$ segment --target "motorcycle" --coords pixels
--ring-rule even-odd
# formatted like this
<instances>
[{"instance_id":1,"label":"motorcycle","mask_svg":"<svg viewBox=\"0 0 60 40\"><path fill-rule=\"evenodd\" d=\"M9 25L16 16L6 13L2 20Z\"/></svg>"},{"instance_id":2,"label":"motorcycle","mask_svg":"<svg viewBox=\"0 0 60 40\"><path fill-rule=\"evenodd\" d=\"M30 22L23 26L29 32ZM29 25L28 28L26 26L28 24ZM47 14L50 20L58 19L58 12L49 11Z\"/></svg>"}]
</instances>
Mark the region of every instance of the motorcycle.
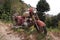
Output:
<instances>
[{"instance_id":1,"label":"motorcycle","mask_svg":"<svg viewBox=\"0 0 60 40\"><path fill-rule=\"evenodd\" d=\"M35 15L32 15L33 20L34 22L34 26L39 33L41 32L45 34L47 34L47 32L46 25L43 21L39 20L39 18L37 14L38 13L32 13Z\"/></svg>"},{"instance_id":2,"label":"motorcycle","mask_svg":"<svg viewBox=\"0 0 60 40\"><path fill-rule=\"evenodd\" d=\"M33 24L34 26L39 33L41 32L45 34L47 34L47 32L46 25L43 21L39 20L39 18L37 14L38 13L32 13L34 12L30 13L30 17L26 18L25 18L21 16L17 16L15 17L16 25L12 28L28 28L32 26ZM31 17L32 20L30 20Z\"/></svg>"}]
</instances>

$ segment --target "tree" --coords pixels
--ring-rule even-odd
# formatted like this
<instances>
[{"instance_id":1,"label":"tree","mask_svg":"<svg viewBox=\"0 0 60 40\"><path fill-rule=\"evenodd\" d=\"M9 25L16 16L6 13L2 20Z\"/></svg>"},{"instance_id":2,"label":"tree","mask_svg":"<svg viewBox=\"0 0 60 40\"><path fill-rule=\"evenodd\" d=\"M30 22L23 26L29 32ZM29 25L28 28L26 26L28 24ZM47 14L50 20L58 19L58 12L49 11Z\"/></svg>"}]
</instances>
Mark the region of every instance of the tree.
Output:
<instances>
[{"instance_id":1,"label":"tree","mask_svg":"<svg viewBox=\"0 0 60 40\"><path fill-rule=\"evenodd\" d=\"M46 12L50 10L49 4L45 1L47 0L40 0L37 5L38 16L41 16L40 18L44 21L43 18L42 18L45 13L43 12ZM42 14L43 15L41 15L41 14ZM45 16L44 17L45 19Z\"/></svg>"},{"instance_id":2,"label":"tree","mask_svg":"<svg viewBox=\"0 0 60 40\"><path fill-rule=\"evenodd\" d=\"M52 28L56 28L58 25L58 21L57 16L53 16L51 19L52 23Z\"/></svg>"},{"instance_id":3,"label":"tree","mask_svg":"<svg viewBox=\"0 0 60 40\"><path fill-rule=\"evenodd\" d=\"M59 22L60 20L60 13L58 13L57 18Z\"/></svg>"},{"instance_id":4,"label":"tree","mask_svg":"<svg viewBox=\"0 0 60 40\"><path fill-rule=\"evenodd\" d=\"M50 28L52 25L51 17L47 17L46 20L46 24L47 28Z\"/></svg>"},{"instance_id":5,"label":"tree","mask_svg":"<svg viewBox=\"0 0 60 40\"><path fill-rule=\"evenodd\" d=\"M58 29L60 29L60 20L58 23Z\"/></svg>"},{"instance_id":6,"label":"tree","mask_svg":"<svg viewBox=\"0 0 60 40\"><path fill-rule=\"evenodd\" d=\"M40 20L44 21L45 19L45 13L43 12L38 11L37 14L38 12L38 16Z\"/></svg>"}]
</instances>

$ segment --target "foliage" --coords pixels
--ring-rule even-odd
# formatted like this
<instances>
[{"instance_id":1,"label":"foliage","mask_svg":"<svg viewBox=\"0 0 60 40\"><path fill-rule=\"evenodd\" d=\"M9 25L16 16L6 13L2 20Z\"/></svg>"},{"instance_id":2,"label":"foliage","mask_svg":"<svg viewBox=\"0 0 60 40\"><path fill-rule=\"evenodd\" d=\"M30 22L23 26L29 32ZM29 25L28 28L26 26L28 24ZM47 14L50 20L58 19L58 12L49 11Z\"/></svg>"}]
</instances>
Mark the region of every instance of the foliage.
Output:
<instances>
[{"instance_id":1,"label":"foliage","mask_svg":"<svg viewBox=\"0 0 60 40\"><path fill-rule=\"evenodd\" d=\"M51 19L52 23L51 21L51 25L54 26L52 28L56 27L54 28L57 28L58 24L58 21L56 16L53 16Z\"/></svg>"},{"instance_id":2,"label":"foliage","mask_svg":"<svg viewBox=\"0 0 60 40\"><path fill-rule=\"evenodd\" d=\"M59 28L59 23L60 25L59 21L60 23L60 13L57 13L59 14L54 16L46 15L46 20L45 21L48 28L51 28L49 27L54 28ZM49 16L50 16L50 17L49 18Z\"/></svg>"},{"instance_id":3,"label":"foliage","mask_svg":"<svg viewBox=\"0 0 60 40\"><path fill-rule=\"evenodd\" d=\"M13 14L17 12L18 12L21 16L27 7L27 3L26 5L22 0L4 0L0 2L2 2L2 4L0 6L0 19L8 21L11 21L12 19ZM3 3L3 1L4 1L4 2Z\"/></svg>"},{"instance_id":4,"label":"foliage","mask_svg":"<svg viewBox=\"0 0 60 40\"><path fill-rule=\"evenodd\" d=\"M60 20L58 23L58 29L60 29Z\"/></svg>"},{"instance_id":5,"label":"foliage","mask_svg":"<svg viewBox=\"0 0 60 40\"><path fill-rule=\"evenodd\" d=\"M51 26L51 22L52 22L50 17L46 17L45 23L46 21L46 25L49 29Z\"/></svg>"},{"instance_id":6,"label":"foliage","mask_svg":"<svg viewBox=\"0 0 60 40\"><path fill-rule=\"evenodd\" d=\"M46 13L43 12L46 12L50 10L49 4L45 1L47 0L40 0L37 5L38 16L40 16L40 18L43 22L45 20L45 16L42 16Z\"/></svg>"},{"instance_id":7,"label":"foliage","mask_svg":"<svg viewBox=\"0 0 60 40\"><path fill-rule=\"evenodd\" d=\"M10 10L11 8L11 4L10 0L5 0L5 2L3 6L4 13L2 14L2 18L8 21L10 20L11 16Z\"/></svg>"},{"instance_id":8,"label":"foliage","mask_svg":"<svg viewBox=\"0 0 60 40\"><path fill-rule=\"evenodd\" d=\"M43 12L39 12L41 11L37 12L39 19L45 22L45 13Z\"/></svg>"},{"instance_id":9,"label":"foliage","mask_svg":"<svg viewBox=\"0 0 60 40\"><path fill-rule=\"evenodd\" d=\"M60 20L60 13L58 13L57 18L59 22Z\"/></svg>"},{"instance_id":10,"label":"foliage","mask_svg":"<svg viewBox=\"0 0 60 40\"><path fill-rule=\"evenodd\" d=\"M40 0L37 5L37 11L46 12L44 11L49 11L50 9L49 4L45 1L47 0Z\"/></svg>"}]
</instances>

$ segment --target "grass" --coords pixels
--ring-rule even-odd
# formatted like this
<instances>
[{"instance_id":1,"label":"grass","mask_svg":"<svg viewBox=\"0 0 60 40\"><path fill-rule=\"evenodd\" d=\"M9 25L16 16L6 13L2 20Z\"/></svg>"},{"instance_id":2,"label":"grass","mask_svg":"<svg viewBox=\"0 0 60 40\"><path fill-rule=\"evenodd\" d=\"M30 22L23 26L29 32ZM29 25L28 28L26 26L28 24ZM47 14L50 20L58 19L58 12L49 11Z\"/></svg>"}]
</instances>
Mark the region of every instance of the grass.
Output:
<instances>
[{"instance_id":1,"label":"grass","mask_svg":"<svg viewBox=\"0 0 60 40\"><path fill-rule=\"evenodd\" d=\"M32 27L28 28L23 28L25 29L20 28L16 29L14 28L13 30L17 32L22 32L23 31L27 33L28 34L32 34L33 32L37 32L35 28L34 27L33 25Z\"/></svg>"},{"instance_id":2,"label":"grass","mask_svg":"<svg viewBox=\"0 0 60 40\"><path fill-rule=\"evenodd\" d=\"M38 34L37 36L37 40L45 40L45 38L46 38L44 34Z\"/></svg>"},{"instance_id":3,"label":"grass","mask_svg":"<svg viewBox=\"0 0 60 40\"><path fill-rule=\"evenodd\" d=\"M47 28L48 31L56 32L60 32L60 29L56 28L51 29L53 28Z\"/></svg>"},{"instance_id":4,"label":"grass","mask_svg":"<svg viewBox=\"0 0 60 40\"><path fill-rule=\"evenodd\" d=\"M45 40L45 35L41 33L38 33L36 29L35 30L34 26L33 26L28 29L19 29L19 28L15 30L16 32L21 33L22 31L29 36L30 34L31 36L31 34L36 36L36 39L39 40ZM36 34L37 35L35 35L35 34Z\"/></svg>"}]
</instances>

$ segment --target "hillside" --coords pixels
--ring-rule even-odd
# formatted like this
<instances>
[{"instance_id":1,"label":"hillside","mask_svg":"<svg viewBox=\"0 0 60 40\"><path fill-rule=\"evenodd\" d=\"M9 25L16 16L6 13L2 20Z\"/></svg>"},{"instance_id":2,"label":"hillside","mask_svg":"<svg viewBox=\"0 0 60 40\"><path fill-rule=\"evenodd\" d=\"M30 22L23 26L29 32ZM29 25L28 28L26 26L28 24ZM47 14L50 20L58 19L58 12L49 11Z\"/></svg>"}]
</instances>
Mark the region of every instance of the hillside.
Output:
<instances>
[{"instance_id":1,"label":"hillside","mask_svg":"<svg viewBox=\"0 0 60 40\"><path fill-rule=\"evenodd\" d=\"M18 32L11 30L11 25L6 23L0 22L0 40L60 40L60 36L58 36L57 32L56 34L53 32L48 32L47 36L44 37L43 34L39 34L36 32L32 33L28 35L28 33L22 31L18 33ZM60 34L60 33L59 32L59 34ZM38 37L38 38L37 39L37 37Z\"/></svg>"}]
</instances>

